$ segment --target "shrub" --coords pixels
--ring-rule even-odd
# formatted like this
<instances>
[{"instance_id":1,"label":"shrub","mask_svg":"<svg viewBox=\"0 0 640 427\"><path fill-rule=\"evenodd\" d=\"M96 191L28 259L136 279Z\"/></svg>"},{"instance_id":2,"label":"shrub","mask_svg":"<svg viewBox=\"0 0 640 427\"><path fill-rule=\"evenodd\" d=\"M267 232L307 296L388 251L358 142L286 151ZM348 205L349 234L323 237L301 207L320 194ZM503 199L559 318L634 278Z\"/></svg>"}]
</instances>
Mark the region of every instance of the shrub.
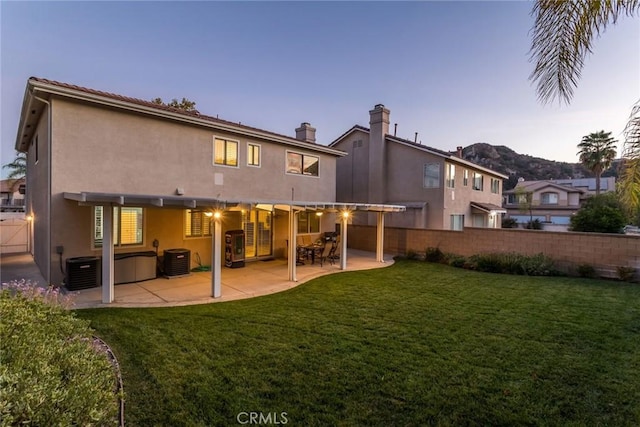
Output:
<instances>
[{"instance_id":1,"label":"shrub","mask_svg":"<svg viewBox=\"0 0 640 427\"><path fill-rule=\"evenodd\" d=\"M408 249L406 253L405 258L408 260L417 260L420 258L420 254L415 250L411 249Z\"/></svg>"},{"instance_id":2,"label":"shrub","mask_svg":"<svg viewBox=\"0 0 640 427\"><path fill-rule=\"evenodd\" d=\"M0 400L0 425L114 425L117 419L118 403L116 393L116 378L111 364L104 352L96 350L87 321L80 320L64 308L69 301L52 288L46 290L32 286L27 282L13 282L0 291L0 311L2 318L0 325L0 388L2 396Z\"/></svg>"},{"instance_id":3,"label":"shrub","mask_svg":"<svg viewBox=\"0 0 640 427\"><path fill-rule=\"evenodd\" d=\"M636 269L632 267L620 266L618 266L617 269L618 278L623 281L628 282L634 281L633 280L635 275Z\"/></svg>"},{"instance_id":4,"label":"shrub","mask_svg":"<svg viewBox=\"0 0 640 427\"><path fill-rule=\"evenodd\" d=\"M596 276L596 271L594 267L588 264L582 264L577 267L578 276L586 278L595 278Z\"/></svg>"},{"instance_id":5,"label":"shrub","mask_svg":"<svg viewBox=\"0 0 640 427\"><path fill-rule=\"evenodd\" d=\"M626 219L623 206L618 199L615 193L606 193L589 197L577 213L571 217L570 226L571 231L609 233L621 233L623 227L626 223Z\"/></svg>"},{"instance_id":6,"label":"shrub","mask_svg":"<svg viewBox=\"0 0 640 427\"><path fill-rule=\"evenodd\" d=\"M555 269L555 261L542 253L537 254L532 256L523 256L522 262L523 274L534 276L553 276L560 275L559 271Z\"/></svg>"},{"instance_id":7,"label":"shrub","mask_svg":"<svg viewBox=\"0 0 640 427\"><path fill-rule=\"evenodd\" d=\"M536 218L531 221L528 221L525 226L526 230L527 229L541 230L543 228L542 224L540 220Z\"/></svg>"},{"instance_id":8,"label":"shrub","mask_svg":"<svg viewBox=\"0 0 640 427\"><path fill-rule=\"evenodd\" d=\"M502 273L502 266L498 254L492 253L486 254L480 254L471 256L469 260L473 270L485 272Z\"/></svg>"},{"instance_id":9,"label":"shrub","mask_svg":"<svg viewBox=\"0 0 640 427\"><path fill-rule=\"evenodd\" d=\"M444 259L444 254L439 248L429 247L428 247L425 252L425 261L430 262L442 262Z\"/></svg>"},{"instance_id":10,"label":"shrub","mask_svg":"<svg viewBox=\"0 0 640 427\"><path fill-rule=\"evenodd\" d=\"M465 265L467 261L465 257L460 255L454 254L448 253L450 254L445 254L444 261L447 264L454 267L460 268L464 268Z\"/></svg>"},{"instance_id":11,"label":"shrub","mask_svg":"<svg viewBox=\"0 0 640 427\"><path fill-rule=\"evenodd\" d=\"M502 228L518 228L518 223L516 219L512 218L503 218L502 221Z\"/></svg>"},{"instance_id":12,"label":"shrub","mask_svg":"<svg viewBox=\"0 0 640 427\"><path fill-rule=\"evenodd\" d=\"M516 253L510 252L508 253L490 253L473 255L468 260L466 267L478 271L508 274L543 276L559 275L560 273L555 268L555 264L552 259L541 253L532 256L528 256Z\"/></svg>"}]
</instances>

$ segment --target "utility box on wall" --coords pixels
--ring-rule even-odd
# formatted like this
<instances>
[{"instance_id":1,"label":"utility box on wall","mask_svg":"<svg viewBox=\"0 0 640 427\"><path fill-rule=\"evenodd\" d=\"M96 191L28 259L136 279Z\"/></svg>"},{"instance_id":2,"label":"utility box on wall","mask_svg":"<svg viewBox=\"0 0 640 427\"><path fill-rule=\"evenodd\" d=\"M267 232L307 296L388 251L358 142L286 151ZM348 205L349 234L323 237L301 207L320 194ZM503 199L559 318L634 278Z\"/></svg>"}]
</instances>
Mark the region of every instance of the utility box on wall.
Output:
<instances>
[{"instance_id":1,"label":"utility box on wall","mask_svg":"<svg viewBox=\"0 0 640 427\"><path fill-rule=\"evenodd\" d=\"M237 268L244 267L245 263L245 236L243 230L230 230L225 233L225 266L231 268Z\"/></svg>"}]
</instances>

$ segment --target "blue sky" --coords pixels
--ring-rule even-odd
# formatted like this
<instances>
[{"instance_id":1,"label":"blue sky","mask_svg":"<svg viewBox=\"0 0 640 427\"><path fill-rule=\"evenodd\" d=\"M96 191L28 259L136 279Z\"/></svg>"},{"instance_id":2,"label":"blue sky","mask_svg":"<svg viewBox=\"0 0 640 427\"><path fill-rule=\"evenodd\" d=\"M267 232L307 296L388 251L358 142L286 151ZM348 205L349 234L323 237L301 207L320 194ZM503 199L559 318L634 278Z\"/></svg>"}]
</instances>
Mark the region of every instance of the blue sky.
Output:
<instances>
[{"instance_id":1,"label":"blue sky","mask_svg":"<svg viewBox=\"0 0 640 427\"><path fill-rule=\"evenodd\" d=\"M576 147L583 135L600 130L611 131L619 141L632 106L640 96L640 18L624 18L595 42L594 54L589 57L573 101L570 106L541 105L528 78L533 66L529 61L531 2L30 2L0 2L2 165L12 159L23 93L29 75L144 99L188 97L202 113L292 136L302 121L316 126L318 143L328 144L356 123L368 127L368 111L379 102L391 110L391 128L398 123L398 136L413 140L415 131L423 144L446 150L479 142L508 146L518 152L560 161L577 162Z\"/></svg>"}]
</instances>

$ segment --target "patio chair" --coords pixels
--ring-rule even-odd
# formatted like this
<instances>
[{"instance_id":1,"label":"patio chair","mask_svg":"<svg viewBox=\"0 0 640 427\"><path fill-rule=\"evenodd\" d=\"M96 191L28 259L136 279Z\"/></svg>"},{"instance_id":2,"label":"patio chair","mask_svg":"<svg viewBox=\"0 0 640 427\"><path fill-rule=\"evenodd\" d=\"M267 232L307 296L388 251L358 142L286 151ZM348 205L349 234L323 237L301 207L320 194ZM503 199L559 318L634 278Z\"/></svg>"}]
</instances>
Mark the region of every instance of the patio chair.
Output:
<instances>
[{"instance_id":1,"label":"patio chair","mask_svg":"<svg viewBox=\"0 0 640 427\"><path fill-rule=\"evenodd\" d=\"M304 260L306 256L306 250L299 245L297 245L296 248L296 265L305 265ZM289 240L287 239L286 238L287 246L287 254L288 252Z\"/></svg>"},{"instance_id":2,"label":"patio chair","mask_svg":"<svg viewBox=\"0 0 640 427\"><path fill-rule=\"evenodd\" d=\"M340 235L338 235L335 241L332 242L332 253L329 254L330 259L331 257L332 263L339 259L340 257Z\"/></svg>"},{"instance_id":3,"label":"patio chair","mask_svg":"<svg viewBox=\"0 0 640 427\"><path fill-rule=\"evenodd\" d=\"M333 257L332 259L330 254L335 253L335 248L333 244L331 244L325 243L324 247L322 249L320 256L320 266L322 267L324 262L328 261L332 266L334 263Z\"/></svg>"}]
</instances>

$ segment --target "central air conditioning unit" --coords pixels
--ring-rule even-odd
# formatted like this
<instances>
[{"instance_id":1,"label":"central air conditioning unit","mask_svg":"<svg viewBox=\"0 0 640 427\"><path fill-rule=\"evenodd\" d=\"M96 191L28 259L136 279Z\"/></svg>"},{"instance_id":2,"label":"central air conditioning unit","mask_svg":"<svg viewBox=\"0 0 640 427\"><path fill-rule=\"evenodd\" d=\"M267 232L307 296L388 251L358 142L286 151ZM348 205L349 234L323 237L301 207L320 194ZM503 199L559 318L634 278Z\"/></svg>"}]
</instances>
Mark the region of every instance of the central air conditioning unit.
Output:
<instances>
[{"instance_id":1,"label":"central air conditioning unit","mask_svg":"<svg viewBox=\"0 0 640 427\"><path fill-rule=\"evenodd\" d=\"M76 257L66 259L66 286L68 290L73 291L101 286L101 259L98 257Z\"/></svg>"},{"instance_id":2,"label":"central air conditioning unit","mask_svg":"<svg viewBox=\"0 0 640 427\"><path fill-rule=\"evenodd\" d=\"M181 248L173 249L164 250L164 261L163 263L165 276L171 278L190 274L190 250Z\"/></svg>"}]
</instances>

